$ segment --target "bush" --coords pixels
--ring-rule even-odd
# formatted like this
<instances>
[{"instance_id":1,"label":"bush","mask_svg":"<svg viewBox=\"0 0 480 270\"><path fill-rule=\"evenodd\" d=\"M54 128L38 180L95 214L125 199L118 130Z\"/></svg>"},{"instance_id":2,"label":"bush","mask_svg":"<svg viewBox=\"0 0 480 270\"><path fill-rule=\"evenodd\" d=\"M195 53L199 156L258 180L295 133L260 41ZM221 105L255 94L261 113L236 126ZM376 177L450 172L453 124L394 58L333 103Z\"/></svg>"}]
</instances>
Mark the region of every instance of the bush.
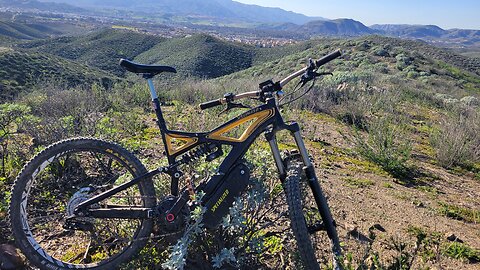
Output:
<instances>
[{"instance_id":1,"label":"bush","mask_svg":"<svg viewBox=\"0 0 480 270\"><path fill-rule=\"evenodd\" d=\"M477 250L466 245L462 243L454 242L452 242L452 243L445 247L444 248L442 253L447 256L453 258L463 260L467 260L473 263L478 262L480 261L480 250Z\"/></svg>"},{"instance_id":2,"label":"bush","mask_svg":"<svg viewBox=\"0 0 480 270\"><path fill-rule=\"evenodd\" d=\"M30 107L24 105L5 103L0 105L0 176L9 177L12 172L17 171L21 168L22 159L25 159L25 150L22 144L25 144L24 130L30 123L34 121Z\"/></svg>"},{"instance_id":3,"label":"bush","mask_svg":"<svg viewBox=\"0 0 480 270\"><path fill-rule=\"evenodd\" d=\"M409 160L412 148L410 142L405 140L403 135L405 130L403 124L394 124L399 122L392 117L387 116L380 118L376 118L371 121L368 126L368 133L366 137L362 136L358 130L354 134L354 141L357 152L369 160L381 166L385 171L389 172L392 176L401 178L405 177L408 171L407 162Z\"/></svg>"},{"instance_id":4,"label":"bush","mask_svg":"<svg viewBox=\"0 0 480 270\"><path fill-rule=\"evenodd\" d=\"M466 167L480 159L480 131L479 116L475 111L467 109L465 110L457 110L453 114L445 119L440 123L439 130L431 134L431 145L436 151L435 157L438 164L446 168L451 168L455 166Z\"/></svg>"}]
</instances>

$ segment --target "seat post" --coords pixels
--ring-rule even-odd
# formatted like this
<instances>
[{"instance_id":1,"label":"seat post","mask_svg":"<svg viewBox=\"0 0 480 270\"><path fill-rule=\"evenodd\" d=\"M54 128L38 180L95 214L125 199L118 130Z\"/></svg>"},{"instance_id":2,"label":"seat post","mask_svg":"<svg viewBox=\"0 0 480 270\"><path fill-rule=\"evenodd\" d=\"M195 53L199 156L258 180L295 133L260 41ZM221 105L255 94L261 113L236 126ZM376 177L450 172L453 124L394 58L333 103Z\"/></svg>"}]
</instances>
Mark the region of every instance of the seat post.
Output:
<instances>
[{"instance_id":1,"label":"seat post","mask_svg":"<svg viewBox=\"0 0 480 270\"><path fill-rule=\"evenodd\" d=\"M153 101L154 99L158 99L158 98L153 82L153 81L152 77L144 77L148 80L147 81L149 87L152 100Z\"/></svg>"},{"instance_id":2,"label":"seat post","mask_svg":"<svg viewBox=\"0 0 480 270\"><path fill-rule=\"evenodd\" d=\"M164 134L167 130L165 119L164 119L160 104L157 93L154 86L153 81L154 74L143 74L143 79L144 77L147 81L149 88L154 108L157 118L157 123L159 127L162 134L163 140L164 138Z\"/></svg>"}]
</instances>

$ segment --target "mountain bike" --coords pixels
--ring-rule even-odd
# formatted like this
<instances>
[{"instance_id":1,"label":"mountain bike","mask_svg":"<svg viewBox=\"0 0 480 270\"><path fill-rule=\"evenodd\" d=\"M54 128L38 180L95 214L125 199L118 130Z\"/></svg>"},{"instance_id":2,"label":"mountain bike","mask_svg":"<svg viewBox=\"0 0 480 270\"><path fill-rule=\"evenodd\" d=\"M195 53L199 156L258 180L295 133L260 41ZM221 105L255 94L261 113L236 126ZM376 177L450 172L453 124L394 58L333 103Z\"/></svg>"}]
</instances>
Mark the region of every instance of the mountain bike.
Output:
<instances>
[{"instance_id":1,"label":"mountain bike","mask_svg":"<svg viewBox=\"0 0 480 270\"><path fill-rule=\"evenodd\" d=\"M49 146L34 157L25 165L15 182L12 192L9 214L13 233L18 246L32 263L42 269L114 269L133 258L145 245L152 234L177 234L183 230L194 206L192 200L200 191L204 194L199 203L205 210L202 222L206 228L216 228L236 198L240 196L249 183L250 171L243 158L249 148L260 135L264 134L270 148L286 198L291 228L296 240L299 255L306 269L319 269L314 243L315 234L326 233L331 243L330 250L336 270L340 267L338 261L341 256L341 250L335 224L300 132L300 125L295 122L285 122L281 113L279 101L284 94L282 88L293 79L301 76L302 85L324 74L317 72L319 67L340 56L340 52L336 51L316 61L311 60L307 66L277 82L270 80L259 84L259 90L237 94L230 93L221 98L200 104L202 110L222 105L226 105L226 110L248 107L237 101L252 97L262 103L208 132L193 133L168 129L153 82L154 76L164 72L176 73L175 69L167 66L138 64L125 59L120 59L120 65L128 71L142 75L148 84L168 164L150 171L131 153L117 144L94 138L76 138L61 141ZM184 175L181 167L194 161L210 162L224 156L215 173L195 186L188 180L185 187L180 188L179 181ZM276 133L283 130L289 131L298 148L282 157L277 141ZM152 178L160 174L167 174L171 183L166 187L168 195L158 196ZM246 127L240 136L233 136L229 132L243 125ZM230 151L224 154L224 147L229 147Z\"/></svg>"}]
</instances>

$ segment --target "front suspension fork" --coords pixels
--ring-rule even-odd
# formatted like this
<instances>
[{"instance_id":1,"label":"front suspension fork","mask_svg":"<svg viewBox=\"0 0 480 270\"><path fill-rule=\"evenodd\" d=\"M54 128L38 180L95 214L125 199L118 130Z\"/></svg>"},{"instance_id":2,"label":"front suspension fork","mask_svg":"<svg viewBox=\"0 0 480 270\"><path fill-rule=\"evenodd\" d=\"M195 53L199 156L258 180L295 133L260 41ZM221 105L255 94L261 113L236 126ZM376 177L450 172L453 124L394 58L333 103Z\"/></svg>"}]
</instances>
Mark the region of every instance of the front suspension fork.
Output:
<instances>
[{"instance_id":1,"label":"front suspension fork","mask_svg":"<svg viewBox=\"0 0 480 270\"><path fill-rule=\"evenodd\" d=\"M290 124L292 125L287 125L286 129L292 133L303 162L305 166L304 169L308 182L313 194L324 225L328 235L332 242L332 249L336 257L341 256L341 250L338 235L335 226L336 226L330 211L326 198L323 193L314 169L314 167L311 161L301 135L299 127L297 123ZM280 154L274 131L266 133L266 137L271 149L276 165L278 169L280 178L283 183L287 175L286 169Z\"/></svg>"}]
</instances>

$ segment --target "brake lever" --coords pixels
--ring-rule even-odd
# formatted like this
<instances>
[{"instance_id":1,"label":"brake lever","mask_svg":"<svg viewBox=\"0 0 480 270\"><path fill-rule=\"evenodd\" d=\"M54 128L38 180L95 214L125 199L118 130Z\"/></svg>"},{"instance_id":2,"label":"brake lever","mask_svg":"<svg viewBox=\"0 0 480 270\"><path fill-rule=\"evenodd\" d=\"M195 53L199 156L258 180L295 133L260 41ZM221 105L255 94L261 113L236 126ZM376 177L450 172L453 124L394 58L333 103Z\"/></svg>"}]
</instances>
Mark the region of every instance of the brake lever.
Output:
<instances>
[{"instance_id":1,"label":"brake lever","mask_svg":"<svg viewBox=\"0 0 480 270\"><path fill-rule=\"evenodd\" d=\"M307 69L307 71L301 76L299 84L301 84L300 87L302 87L308 82L320 76L329 75L333 75L333 73L329 72L325 72L317 73L315 70Z\"/></svg>"},{"instance_id":2,"label":"brake lever","mask_svg":"<svg viewBox=\"0 0 480 270\"><path fill-rule=\"evenodd\" d=\"M327 75L329 75L333 76L333 73L331 72L323 72L319 73L315 72L315 77Z\"/></svg>"},{"instance_id":3,"label":"brake lever","mask_svg":"<svg viewBox=\"0 0 480 270\"><path fill-rule=\"evenodd\" d=\"M251 109L251 107L243 104L241 103L228 102L226 108L219 113L218 116L220 116L222 114L227 112L232 109L237 108L242 108Z\"/></svg>"}]
</instances>

